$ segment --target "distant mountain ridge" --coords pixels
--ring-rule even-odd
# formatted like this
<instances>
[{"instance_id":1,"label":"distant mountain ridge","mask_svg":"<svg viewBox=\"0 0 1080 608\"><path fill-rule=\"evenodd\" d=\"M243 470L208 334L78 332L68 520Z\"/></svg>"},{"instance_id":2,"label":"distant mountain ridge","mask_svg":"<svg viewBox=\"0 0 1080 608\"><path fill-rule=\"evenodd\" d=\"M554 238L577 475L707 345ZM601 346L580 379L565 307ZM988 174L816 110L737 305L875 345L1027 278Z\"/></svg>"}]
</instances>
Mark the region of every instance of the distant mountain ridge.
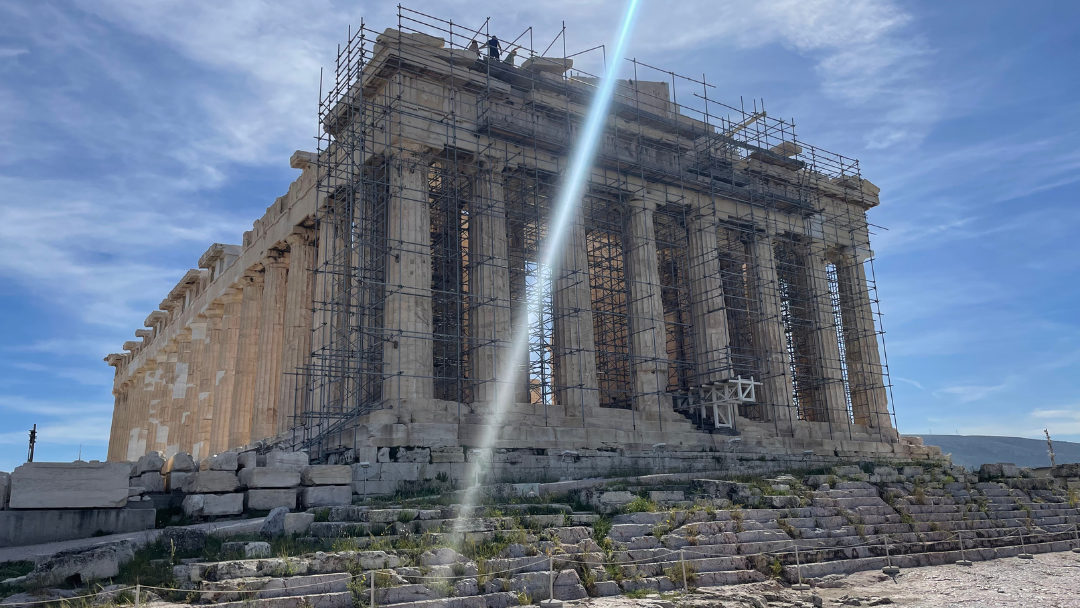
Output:
<instances>
[{"instance_id":1,"label":"distant mountain ridge","mask_svg":"<svg viewBox=\"0 0 1080 608\"><path fill-rule=\"evenodd\" d=\"M1010 462L1022 467L1047 467L1051 465L1045 440L1014 437L990 436L935 435L920 435L925 445L934 445L940 447L943 454L951 454L954 465L977 467L984 463ZM1056 464L1080 462L1080 442L1053 441Z\"/></svg>"}]
</instances>

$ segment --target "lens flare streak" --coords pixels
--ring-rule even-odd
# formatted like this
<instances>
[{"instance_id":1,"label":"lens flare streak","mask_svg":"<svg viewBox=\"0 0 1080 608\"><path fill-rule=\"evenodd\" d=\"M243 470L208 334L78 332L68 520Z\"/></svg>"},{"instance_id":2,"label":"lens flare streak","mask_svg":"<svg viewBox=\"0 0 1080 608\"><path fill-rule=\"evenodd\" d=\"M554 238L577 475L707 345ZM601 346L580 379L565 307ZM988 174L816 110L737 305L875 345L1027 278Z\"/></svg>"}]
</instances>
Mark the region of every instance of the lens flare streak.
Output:
<instances>
[{"instance_id":1,"label":"lens flare streak","mask_svg":"<svg viewBox=\"0 0 1080 608\"><path fill-rule=\"evenodd\" d=\"M624 57L635 22L639 0L629 0L614 46L613 61L608 65L596 91L593 101L560 187L560 192L549 223L548 237L541 252L539 266L541 270L538 285L525 305L528 311L538 310L551 293L553 277L550 269L559 268L566 238L585 192L591 168L607 119L614 92L620 57ZM503 380L499 380L492 412L485 422L480 448L489 448L494 445L497 434L503 426L507 412L514 402L514 388L520 380L519 373L509 362L524 360L529 346L529 324L524 324L514 335L506 357L499 366L500 371L507 370L510 374ZM472 459L466 481L473 482L465 496L463 515L471 505L477 505L480 467L484 464Z\"/></svg>"}]
</instances>

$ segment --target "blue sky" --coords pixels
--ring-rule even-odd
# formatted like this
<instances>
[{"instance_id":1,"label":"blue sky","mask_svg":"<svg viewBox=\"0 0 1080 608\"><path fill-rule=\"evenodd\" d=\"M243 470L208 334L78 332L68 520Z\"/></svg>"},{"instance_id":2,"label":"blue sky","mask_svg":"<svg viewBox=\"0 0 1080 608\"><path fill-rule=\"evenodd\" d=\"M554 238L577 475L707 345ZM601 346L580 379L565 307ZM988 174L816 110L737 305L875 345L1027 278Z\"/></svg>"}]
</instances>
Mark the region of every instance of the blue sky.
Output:
<instances>
[{"instance_id":1,"label":"blue sky","mask_svg":"<svg viewBox=\"0 0 1080 608\"><path fill-rule=\"evenodd\" d=\"M1080 441L1080 62L1080 3L812 1L662 3L645 0L631 55L683 74L707 76L721 101L764 98L770 115L794 118L801 140L860 159L864 176L882 187L882 205L874 210L876 266L900 431L908 433L998 434L1037 437L1046 426L1056 438ZM38 460L104 458L111 412L111 369L100 360L127 340L199 255L214 241L234 243L296 175L287 158L296 149L313 150L320 66L332 71L335 47L362 17L379 28L396 25L392 2L89 2L0 2L0 470L10 470L25 459L27 428L39 424ZM623 3L574 1L536 3L416 2L413 7L475 26L491 13L494 32L512 38L531 24L537 41L552 39L565 19L570 52L609 42Z\"/></svg>"}]
</instances>

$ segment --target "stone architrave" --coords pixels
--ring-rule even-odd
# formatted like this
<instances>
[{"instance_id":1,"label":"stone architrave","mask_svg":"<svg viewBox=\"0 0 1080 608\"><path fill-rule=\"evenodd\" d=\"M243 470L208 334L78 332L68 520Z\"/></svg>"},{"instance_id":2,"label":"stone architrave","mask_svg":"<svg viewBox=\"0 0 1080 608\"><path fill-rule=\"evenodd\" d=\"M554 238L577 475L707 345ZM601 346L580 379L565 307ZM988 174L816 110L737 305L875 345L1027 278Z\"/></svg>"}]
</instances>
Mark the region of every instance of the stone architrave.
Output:
<instances>
[{"instance_id":1,"label":"stone architrave","mask_svg":"<svg viewBox=\"0 0 1080 608\"><path fill-rule=\"evenodd\" d=\"M282 345L284 339L288 264L277 251L263 261L264 273L264 283L258 332L257 358L250 439L255 441L276 435L279 418L278 408L280 395Z\"/></svg>"},{"instance_id":2,"label":"stone architrave","mask_svg":"<svg viewBox=\"0 0 1080 608\"><path fill-rule=\"evenodd\" d=\"M794 401L791 374L791 362L781 312L781 296L773 245L767 234L758 233L752 246L755 274L755 292L760 308L760 313L752 326L753 340L760 350L763 363L762 394L757 399L757 403L768 403L771 407L762 409L783 430L790 431L794 418Z\"/></svg>"},{"instance_id":3,"label":"stone architrave","mask_svg":"<svg viewBox=\"0 0 1080 608\"><path fill-rule=\"evenodd\" d=\"M584 413L583 427L599 408L599 394L595 353L595 343L586 233L582 208L578 206L574 213L573 223L568 229L567 250L555 261L553 299L554 384L557 405L564 409L564 416L580 419Z\"/></svg>"},{"instance_id":4,"label":"stone architrave","mask_svg":"<svg viewBox=\"0 0 1080 608\"><path fill-rule=\"evenodd\" d=\"M351 505L352 501L352 485L344 486L321 486L305 487L301 492L302 507L306 508L329 506L344 506Z\"/></svg>"},{"instance_id":5,"label":"stone architrave","mask_svg":"<svg viewBox=\"0 0 1080 608\"><path fill-rule=\"evenodd\" d=\"M643 420L660 420L665 407L670 410L670 398L666 395L667 385L668 359L666 349L666 331L653 218L656 205L653 201L637 198L630 201L630 228L631 238L627 280L630 292L629 323L635 402L634 406Z\"/></svg>"},{"instance_id":6,"label":"stone architrave","mask_svg":"<svg viewBox=\"0 0 1080 608\"><path fill-rule=\"evenodd\" d=\"M694 324L696 367L696 379L698 384L706 384L731 378L730 341L720 264L716 217L710 212L692 217L689 223L688 243L689 247L688 258L691 298L691 306Z\"/></svg>"},{"instance_id":7,"label":"stone architrave","mask_svg":"<svg viewBox=\"0 0 1080 608\"><path fill-rule=\"evenodd\" d=\"M257 510L261 511L272 510L276 508L283 507L291 511L296 509L297 501L297 490L289 488L285 489L251 489L246 492L246 508L249 510Z\"/></svg>"},{"instance_id":8,"label":"stone architrave","mask_svg":"<svg viewBox=\"0 0 1080 608\"><path fill-rule=\"evenodd\" d=\"M242 469L239 474L240 484L248 488L257 489L292 488L301 484L300 472L294 469L257 467L250 469Z\"/></svg>"},{"instance_id":9,"label":"stone architrave","mask_svg":"<svg viewBox=\"0 0 1080 608\"><path fill-rule=\"evenodd\" d=\"M285 329L281 364L282 374L278 404L277 433L282 433L292 426L292 413L300 414L305 410L307 393L303 391L304 383L299 373L311 354L311 328L314 285L314 268L316 252L312 230L298 228L285 239L289 247L289 262L285 314Z\"/></svg>"},{"instance_id":10,"label":"stone architrave","mask_svg":"<svg viewBox=\"0 0 1080 608\"><path fill-rule=\"evenodd\" d=\"M239 467L239 458L236 452L230 451L207 457L200 462L199 470L204 471L213 470L235 472Z\"/></svg>"},{"instance_id":11,"label":"stone architrave","mask_svg":"<svg viewBox=\"0 0 1080 608\"><path fill-rule=\"evenodd\" d=\"M129 494L129 476L132 467L130 463L85 462L59 463L25 463L12 472L9 505L11 509L80 509L125 507Z\"/></svg>"},{"instance_id":12,"label":"stone architrave","mask_svg":"<svg viewBox=\"0 0 1080 608\"><path fill-rule=\"evenodd\" d=\"M348 465L310 465L301 469L301 483L306 486L333 485L347 485L352 483L352 468Z\"/></svg>"},{"instance_id":13,"label":"stone architrave","mask_svg":"<svg viewBox=\"0 0 1080 608\"><path fill-rule=\"evenodd\" d=\"M185 515L192 517L202 517L236 515L243 513L244 495L239 493L221 495L207 494L190 494L184 498L182 505Z\"/></svg>"},{"instance_id":14,"label":"stone architrave","mask_svg":"<svg viewBox=\"0 0 1080 608\"><path fill-rule=\"evenodd\" d=\"M188 494L203 493L216 493L233 492L238 489L239 483L236 474L228 471L200 471L190 475L184 482L183 491Z\"/></svg>"},{"instance_id":15,"label":"stone architrave","mask_svg":"<svg viewBox=\"0 0 1080 608\"><path fill-rule=\"evenodd\" d=\"M385 343L383 357L383 399L388 400L406 400L429 399L433 396L433 355L430 337L432 330L430 223L429 187L427 155L405 149L389 160L390 200L387 219L386 294L384 307Z\"/></svg>"},{"instance_id":16,"label":"stone architrave","mask_svg":"<svg viewBox=\"0 0 1080 608\"><path fill-rule=\"evenodd\" d=\"M228 444L229 447L248 445L251 441L251 427L253 416L257 367L259 356L258 350L263 294L263 271L252 269L247 272L241 281L242 287L242 298L234 384Z\"/></svg>"},{"instance_id":17,"label":"stone architrave","mask_svg":"<svg viewBox=\"0 0 1080 608\"><path fill-rule=\"evenodd\" d=\"M470 307L471 338L475 346L469 358L472 368L471 379L474 389L473 400L480 402L494 401L498 396L498 382L505 383L513 377L508 358L511 339L511 322L507 232L505 198L501 164L486 161L484 169L475 176L476 195L472 202L469 219Z\"/></svg>"}]
</instances>

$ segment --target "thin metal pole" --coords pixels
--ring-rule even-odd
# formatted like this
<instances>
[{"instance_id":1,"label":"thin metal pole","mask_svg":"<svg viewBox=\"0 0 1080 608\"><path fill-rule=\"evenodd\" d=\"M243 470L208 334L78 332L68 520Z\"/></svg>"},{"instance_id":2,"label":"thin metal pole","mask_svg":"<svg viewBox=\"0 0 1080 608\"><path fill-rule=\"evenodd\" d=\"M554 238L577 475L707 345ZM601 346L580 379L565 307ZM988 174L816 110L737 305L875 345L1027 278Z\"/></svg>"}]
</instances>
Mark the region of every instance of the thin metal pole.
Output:
<instances>
[{"instance_id":1,"label":"thin metal pole","mask_svg":"<svg viewBox=\"0 0 1080 608\"><path fill-rule=\"evenodd\" d=\"M554 574L553 555L549 557L549 597L548 599L553 601L555 599L553 591L554 585Z\"/></svg>"},{"instance_id":2,"label":"thin metal pole","mask_svg":"<svg viewBox=\"0 0 1080 608\"><path fill-rule=\"evenodd\" d=\"M682 568L682 574L684 590L685 593L688 593L688 586L684 550L680 548L680 560Z\"/></svg>"},{"instance_id":3,"label":"thin metal pole","mask_svg":"<svg viewBox=\"0 0 1080 608\"><path fill-rule=\"evenodd\" d=\"M137 583L135 587L134 606L136 608L140 608L141 584Z\"/></svg>"},{"instance_id":4,"label":"thin metal pole","mask_svg":"<svg viewBox=\"0 0 1080 608\"><path fill-rule=\"evenodd\" d=\"M801 571L801 566L799 554L798 546L797 542L794 543L795 551L796 564L797 570L798 582L801 586L802 582Z\"/></svg>"},{"instance_id":5,"label":"thin metal pole","mask_svg":"<svg viewBox=\"0 0 1080 608\"><path fill-rule=\"evenodd\" d=\"M1017 556L1018 558L1023 559L1033 559L1033 555L1029 554L1026 550L1026 546L1024 540L1023 532L1019 530L1019 534L1021 543L1022 553Z\"/></svg>"},{"instance_id":6,"label":"thin metal pole","mask_svg":"<svg viewBox=\"0 0 1080 608\"><path fill-rule=\"evenodd\" d=\"M792 590L804 591L809 590L810 587L803 582L801 574L801 562L799 554L798 545L797 541L793 541L795 549L796 569L797 569L798 583L792 586Z\"/></svg>"},{"instance_id":7,"label":"thin metal pole","mask_svg":"<svg viewBox=\"0 0 1080 608\"><path fill-rule=\"evenodd\" d=\"M966 559L964 547L963 530L957 532L960 544L961 559L958 563L958 565L967 566L971 566L972 562Z\"/></svg>"}]
</instances>

